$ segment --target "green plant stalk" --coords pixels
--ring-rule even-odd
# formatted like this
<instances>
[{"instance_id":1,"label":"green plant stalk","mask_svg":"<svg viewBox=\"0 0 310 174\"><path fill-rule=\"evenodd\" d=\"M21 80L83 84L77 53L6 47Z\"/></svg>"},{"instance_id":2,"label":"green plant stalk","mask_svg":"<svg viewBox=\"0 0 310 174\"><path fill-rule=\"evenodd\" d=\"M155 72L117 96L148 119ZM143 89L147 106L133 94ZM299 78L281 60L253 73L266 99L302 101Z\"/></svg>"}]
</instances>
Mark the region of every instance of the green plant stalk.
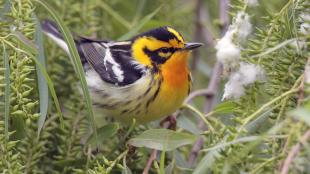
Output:
<instances>
[{"instance_id":1,"label":"green plant stalk","mask_svg":"<svg viewBox=\"0 0 310 174\"><path fill-rule=\"evenodd\" d=\"M161 153L160 162L160 172L161 174L165 174L165 160L166 152L164 149Z\"/></svg>"},{"instance_id":2,"label":"green plant stalk","mask_svg":"<svg viewBox=\"0 0 310 174\"><path fill-rule=\"evenodd\" d=\"M136 120L134 119L133 118L132 123L125 135L119 142L117 146L114 147L108 155L109 156L113 154L113 152L116 152L114 151L120 147L120 146L124 144L127 138L134 129L136 125Z\"/></svg>"},{"instance_id":3,"label":"green plant stalk","mask_svg":"<svg viewBox=\"0 0 310 174\"><path fill-rule=\"evenodd\" d=\"M188 109L192 111L198 115L203 121L213 134L215 131L215 129L213 127L205 117L206 115L202 113L192 106L188 104L183 104L181 108L181 109L183 108Z\"/></svg>"},{"instance_id":4,"label":"green plant stalk","mask_svg":"<svg viewBox=\"0 0 310 174\"><path fill-rule=\"evenodd\" d=\"M5 71L5 101L4 99L5 104L4 111L4 117L5 133L5 137L6 143L9 139L9 135L8 131L9 127L9 122L10 104L10 73L9 60L4 43L2 43L3 45L3 55Z\"/></svg>"},{"instance_id":5,"label":"green plant stalk","mask_svg":"<svg viewBox=\"0 0 310 174\"><path fill-rule=\"evenodd\" d=\"M294 0L289 0L287 3L280 11L276 16L274 16L273 20L271 22L272 26L269 28L268 33L266 38L264 39L262 48L260 52L264 52L263 51L266 47L268 41L271 35L273 30L275 27L275 22L276 24L275 20L276 21L280 18L282 14L290 5ZM259 56L257 64L259 65L261 63L262 57L263 56Z\"/></svg>"},{"instance_id":6,"label":"green plant stalk","mask_svg":"<svg viewBox=\"0 0 310 174\"><path fill-rule=\"evenodd\" d=\"M297 88L294 86L292 89L284 93L270 101L265 104L257 110L252 114L246 118L243 122L242 126L240 127L238 131L241 132L241 131L245 129L244 128L247 123L253 119L259 114L273 104L278 101L285 97L297 92L301 89ZM302 76L295 82L300 82L303 76L302 74Z\"/></svg>"},{"instance_id":7,"label":"green plant stalk","mask_svg":"<svg viewBox=\"0 0 310 174\"><path fill-rule=\"evenodd\" d=\"M262 168L269 163L281 157L279 156L275 157L273 157L262 163L251 171L250 170L250 174L255 174L256 173Z\"/></svg>"},{"instance_id":8,"label":"green plant stalk","mask_svg":"<svg viewBox=\"0 0 310 174\"><path fill-rule=\"evenodd\" d=\"M292 89L288 91L277 97L265 104L260 108L257 110L243 121L243 123L239 130L239 132L243 130L246 124L253 119L259 114L267 108L279 100L286 96L290 95L299 91L299 89Z\"/></svg>"},{"instance_id":9,"label":"green plant stalk","mask_svg":"<svg viewBox=\"0 0 310 174\"><path fill-rule=\"evenodd\" d=\"M84 71L81 63L79 55L71 34L68 28L64 25L62 21L55 11L51 8L44 2L39 0L33 0L35 1L42 5L51 15L54 19L58 25L59 28L63 34L64 39L66 42L70 52L70 56L81 83L81 87L85 98L88 112L88 118L90 123L91 123L95 138L97 141L97 131L96 129L94 116L92 108L92 103L90 95L88 89Z\"/></svg>"},{"instance_id":10,"label":"green plant stalk","mask_svg":"<svg viewBox=\"0 0 310 174\"><path fill-rule=\"evenodd\" d=\"M116 164L117 162L124 158L125 158L126 154L127 156L128 150L129 149L126 150L122 153L113 161L112 162L108 168L107 169L107 173L109 173L113 168Z\"/></svg>"},{"instance_id":11,"label":"green plant stalk","mask_svg":"<svg viewBox=\"0 0 310 174\"><path fill-rule=\"evenodd\" d=\"M160 168L156 160L154 160L153 163L154 167L156 170L158 174L162 174L160 170Z\"/></svg>"},{"instance_id":12,"label":"green plant stalk","mask_svg":"<svg viewBox=\"0 0 310 174\"><path fill-rule=\"evenodd\" d=\"M49 90L50 90L52 98L53 98L58 115L60 120L61 128L64 128L64 123L63 114L62 114L58 98L56 94L56 92L52 81L43 65L37 60L35 56L23 50L16 47L9 42L4 39L2 41L4 42L18 52L21 52L29 56L37 65L41 71L43 75L47 82Z\"/></svg>"}]
</instances>

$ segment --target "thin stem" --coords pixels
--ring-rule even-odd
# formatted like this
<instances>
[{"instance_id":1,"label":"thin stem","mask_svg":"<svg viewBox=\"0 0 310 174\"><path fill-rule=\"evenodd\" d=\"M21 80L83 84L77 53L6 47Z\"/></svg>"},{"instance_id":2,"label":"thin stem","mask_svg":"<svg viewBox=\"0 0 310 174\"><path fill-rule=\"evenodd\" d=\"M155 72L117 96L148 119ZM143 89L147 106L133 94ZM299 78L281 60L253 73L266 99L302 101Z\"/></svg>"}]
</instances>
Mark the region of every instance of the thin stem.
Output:
<instances>
[{"instance_id":1,"label":"thin stem","mask_svg":"<svg viewBox=\"0 0 310 174\"><path fill-rule=\"evenodd\" d=\"M212 72L212 75L207 89L208 93L208 95L206 95L205 109L204 109L207 114L206 117L210 113L213 107L216 98L215 98L219 85L220 81L220 77L222 73L223 68L221 63L217 61ZM230 0L220 0L220 10L219 8L220 13L221 29L221 35L223 36L227 30L229 25L229 17L228 13ZM202 147L204 141L202 137L200 137L195 143L191 151L188 161L189 166L192 166L197 158L198 157L198 153ZM199 128L203 129L201 130L206 130L205 124L204 122L200 122L199 124Z\"/></svg>"},{"instance_id":2,"label":"thin stem","mask_svg":"<svg viewBox=\"0 0 310 174\"><path fill-rule=\"evenodd\" d=\"M202 113L192 106L187 104L185 104L180 108L185 108L190 110L197 114L203 121L207 126L210 130L211 132L215 132L215 129L213 127L206 118L205 116L206 115Z\"/></svg>"},{"instance_id":3,"label":"thin stem","mask_svg":"<svg viewBox=\"0 0 310 174\"><path fill-rule=\"evenodd\" d=\"M244 128L247 123L253 119L262 112L266 109L272 105L276 102L282 99L283 98L288 96L299 91L300 89L301 88L297 87L303 79L304 75L302 74L296 81L292 88L288 91L284 93L270 101L266 103L252 114L246 118L243 122L243 123L239 129L239 132L241 132Z\"/></svg>"},{"instance_id":4,"label":"thin stem","mask_svg":"<svg viewBox=\"0 0 310 174\"><path fill-rule=\"evenodd\" d=\"M277 157L273 157L269 159L262 163L251 171L250 174L255 174L256 173L262 168L266 165L275 160L279 158L281 156L275 156Z\"/></svg>"},{"instance_id":5,"label":"thin stem","mask_svg":"<svg viewBox=\"0 0 310 174\"><path fill-rule=\"evenodd\" d=\"M157 154L157 150L153 150L149 158L145 167L143 171L143 174L148 174L148 172L150 169L153 163L153 162L156 158Z\"/></svg>"},{"instance_id":6,"label":"thin stem","mask_svg":"<svg viewBox=\"0 0 310 174\"><path fill-rule=\"evenodd\" d=\"M287 174L289 172L289 168L292 162L296 156L299 152L303 144L305 144L310 137L310 129L308 129L304 135L302 137L298 143L294 146L293 147L289 153L286 159L285 160L284 164L281 171L281 174Z\"/></svg>"},{"instance_id":7,"label":"thin stem","mask_svg":"<svg viewBox=\"0 0 310 174\"><path fill-rule=\"evenodd\" d=\"M164 171L165 164L165 160L166 152L164 151L161 152L160 163L160 172L161 174L165 174L165 169Z\"/></svg>"},{"instance_id":8,"label":"thin stem","mask_svg":"<svg viewBox=\"0 0 310 174\"><path fill-rule=\"evenodd\" d=\"M270 101L265 104L260 108L257 110L252 114L246 118L243 122L243 123L239 129L239 131L240 133L243 129L244 130L246 124L253 119L262 112L266 109L272 105L276 102L280 100L284 97L288 96L299 91L299 88L294 88L284 93Z\"/></svg>"}]
</instances>

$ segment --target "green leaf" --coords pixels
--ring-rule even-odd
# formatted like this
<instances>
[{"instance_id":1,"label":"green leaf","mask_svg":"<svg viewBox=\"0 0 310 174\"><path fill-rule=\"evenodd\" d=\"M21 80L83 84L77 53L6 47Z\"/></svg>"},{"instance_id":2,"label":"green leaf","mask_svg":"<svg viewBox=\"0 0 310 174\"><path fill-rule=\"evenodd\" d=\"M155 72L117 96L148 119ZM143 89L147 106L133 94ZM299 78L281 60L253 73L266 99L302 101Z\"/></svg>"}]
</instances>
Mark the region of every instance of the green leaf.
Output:
<instances>
[{"instance_id":1,"label":"green leaf","mask_svg":"<svg viewBox=\"0 0 310 174\"><path fill-rule=\"evenodd\" d=\"M13 33L12 31L13 36L17 38L20 42L25 50L33 54L38 54L38 50L36 49L38 49L35 43L33 43L33 41L28 39L25 35L24 37L24 34L18 31L14 31Z\"/></svg>"},{"instance_id":2,"label":"green leaf","mask_svg":"<svg viewBox=\"0 0 310 174\"><path fill-rule=\"evenodd\" d=\"M122 174L132 174L132 172L126 165L122 171Z\"/></svg>"},{"instance_id":3,"label":"green leaf","mask_svg":"<svg viewBox=\"0 0 310 174\"><path fill-rule=\"evenodd\" d=\"M214 108L212 112L214 113L221 114L226 114L234 112L237 107L237 104L235 102L231 101L226 101L228 102L224 102L219 104Z\"/></svg>"},{"instance_id":4,"label":"green leaf","mask_svg":"<svg viewBox=\"0 0 310 174\"><path fill-rule=\"evenodd\" d=\"M11 7L11 5L10 0L6 0L4 5L3 8L0 9L0 19L3 19L5 14L9 12Z\"/></svg>"},{"instance_id":5,"label":"green leaf","mask_svg":"<svg viewBox=\"0 0 310 174\"><path fill-rule=\"evenodd\" d=\"M40 4L49 12L56 22L60 30L63 35L64 39L67 44L70 53L70 57L73 63L74 68L80 80L83 93L84 97L85 97L88 114L87 113L88 119L92 127L94 134L95 137L97 137L97 131L96 129L94 116L92 108L92 103L90 95L88 89L82 64L76 47L72 36L69 30L57 14L58 13L51 8L50 8L48 4L45 2L39 0L35 0Z\"/></svg>"},{"instance_id":6,"label":"green leaf","mask_svg":"<svg viewBox=\"0 0 310 174\"><path fill-rule=\"evenodd\" d=\"M259 136L250 136L238 138L234 140L228 142L222 141L217 144L216 145L209 148L203 149L202 151L204 152L216 150L224 150L226 147L237 144L248 142L260 141L270 139L284 138L287 136L283 135L263 135Z\"/></svg>"},{"instance_id":7,"label":"green leaf","mask_svg":"<svg viewBox=\"0 0 310 174\"><path fill-rule=\"evenodd\" d=\"M298 39L295 38L291 39L284 41L281 43L271 48L269 48L263 52L260 53L256 55L251 56L250 58L255 58L264 56L273 52L293 42L297 42L297 40Z\"/></svg>"},{"instance_id":8,"label":"green leaf","mask_svg":"<svg viewBox=\"0 0 310 174\"><path fill-rule=\"evenodd\" d=\"M182 115L178 117L177 118L177 126L190 132L196 135L199 135L203 133L203 131L199 129L195 123L186 116Z\"/></svg>"},{"instance_id":9,"label":"green leaf","mask_svg":"<svg viewBox=\"0 0 310 174\"><path fill-rule=\"evenodd\" d=\"M142 27L148 22L158 13L161 8L162 7L159 7L151 13L146 16L137 24L132 28L131 28L129 32L117 39L120 40L125 40L129 39L133 36L137 34Z\"/></svg>"},{"instance_id":10,"label":"green leaf","mask_svg":"<svg viewBox=\"0 0 310 174\"><path fill-rule=\"evenodd\" d=\"M46 119L47 114L49 97L48 96L48 87L47 82L43 75L43 74L37 64L36 63L38 85L39 95L40 115L40 117L38 121L38 135L39 135L41 130L42 130L44 123ZM41 26L39 21L35 15L36 28L35 37L36 44L38 48L38 60L42 65L45 69L46 67L46 62L44 52L43 38L43 34Z\"/></svg>"},{"instance_id":11,"label":"green leaf","mask_svg":"<svg viewBox=\"0 0 310 174\"><path fill-rule=\"evenodd\" d=\"M117 21L128 29L130 29L130 23L125 20L122 16L115 12L116 11L103 1L100 1L99 5L106 11L104 12L106 12L116 19Z\"/></svg>"},{"instance_id":12,"label":"green leaf","mask_svg":"<svg viewBox=\"0 0 310 174\"><path fill-rule=\"evenodd\" d=\"M304 122L310 126L310 110L305 108L300 108L295 110L294 110L290 112L289 111L289 115L290 115L295 118Z\"/></svg>"},{"instance_id":13,"label":"green leaf","mask_svg":"<svg viewBox=\"0 0 310 174\"><path fill-rule=\"evenodd\" d=\"M175 153L175 161L177 168L182 168L182 170L191 170L190 167L190 166L187 161L186 161L182 155L182 154L183 153L178 150L174 151Z\"/></svg>"},{"instance_id":14,"label":"green leaf","mask_svg":"<svg viewBox=\"0 0 310 174\"><path fill-rule=\"evenodd\" d=\"M194 171L193 174L204 174L208 173L216 160L216 158L220 157L220 153L216 150L212 151L211 151L204 156L200 161Z\"/></svg>"},{"instance_id":15,"label":"green leaf","mask_svg":"<svg viewBox=\"0 0 310 174\"><path fill-rule=\"evenodd\" d=\"M130 139L128 143L134 146L139 147L145 147L153 149L160 150L170 151L182 146L194 143L197 137L193 135L185 133L179 132L174 131L166 129L151 129L146 131L134 138Z\"/></svg>"},{"instance_id":16,"label":"green leaf","mask_svg":"<svg viewBox=\"0 0 310 174\"><path fill-rule=\"evenodd\" d=\"M173 174L174 164L172 161L171 163L170 163L166 166L165 171L164 173L167 174Z\"/></svg>"},{"instance_id":17,"label":"green leaf","mask_svg":"<svg viewBox=\"0 0 310 174\"><path fill-rule=\"evenodd\" d=\"M3 43L3 55L5 71L4 73L5 75L5 86L4 107L4 117L5 123L4 121L5 131L5 135L7 141L9 138L8 129L9 125L9 121L10 105L10 73L9 58L7 54L5 45Z\"/></svg>"},{"instance_id":18,"label":"green leaf","mask_svg":"<svg viewBox=\"0 0 310 174\"><path fill-rule=\"evenodd\" d=\"M247 129L248 134L250 134L258 130L261 126L265 125L266 121L267 120L268 120L270 114L273 109L273 108L266 111L259 116L254 120L248 123L245 127L246 131Z\"/></svg>"},{"instance_id":19,"label":"green leaf","mask_svg":"<svg viewBox=\"0 0 310 174\"><path fill-rule=\"evenodd\" d=\"M111 124L104 125L103 127L97 129L98 137L97 135L97 140L99 144L100 144L109 138L110 138L116 134L119 128L119 124L115 123L111 123ZM91 144L92 146L96 146L96 138L93 133L88 139L87 142L87 144Z\"/></svg>"}]
</instances>

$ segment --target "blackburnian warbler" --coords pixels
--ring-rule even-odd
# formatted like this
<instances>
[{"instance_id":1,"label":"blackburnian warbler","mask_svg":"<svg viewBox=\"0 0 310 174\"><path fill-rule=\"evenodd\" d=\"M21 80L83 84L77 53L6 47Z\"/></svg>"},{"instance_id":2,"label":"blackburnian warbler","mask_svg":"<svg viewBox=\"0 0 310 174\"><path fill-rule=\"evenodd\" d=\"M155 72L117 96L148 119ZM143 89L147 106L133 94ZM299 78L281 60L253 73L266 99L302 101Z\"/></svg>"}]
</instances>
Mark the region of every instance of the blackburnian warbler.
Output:
<instances>
[{"instance_id":1,"label":"blackburnian warbler","mask_svg":"<svg viewBox=\"0 0 310 174\"><path fill-rule=\"evenodd\" d=\"M176 111L182 104L184 100L188 95L191 87L191 80L190 73L187 66L190 51L201 46L201 43L186 43L180 33L174 29L169 27L160 27L138 35L129 40L120 42L110 41L95 40L83 37L77 37L75 41L84 69L88 86L92 97L94 108L99 108L103 115L110 116L122 122L130 123L134 117L138 123L143 123L159 119ZM68 48L59 31L53 22L47 20L42 23L43 31L68 53Z\"/></svg>"}]
</instances>

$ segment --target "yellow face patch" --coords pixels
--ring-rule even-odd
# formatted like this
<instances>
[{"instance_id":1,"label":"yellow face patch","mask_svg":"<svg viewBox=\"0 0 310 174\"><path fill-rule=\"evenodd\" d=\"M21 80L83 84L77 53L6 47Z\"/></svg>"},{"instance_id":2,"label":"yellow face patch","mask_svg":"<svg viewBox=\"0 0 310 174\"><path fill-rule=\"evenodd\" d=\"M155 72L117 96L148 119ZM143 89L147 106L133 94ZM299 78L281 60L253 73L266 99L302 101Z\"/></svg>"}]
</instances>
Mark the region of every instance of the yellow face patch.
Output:
<instances>
[{"instance_id":1,"label":"yellow face patch","mask_svg":"<svg viewBox=\"0 0 310 174\"><path fill-rule=\"evenodd\" d=\"M143 37L139 38L134 42L132 47L133 53L133 57L140 63L147 66L151 66L152 64L150 58L145 54L144 49L145 48L146 48L152 51L156 50L160 48L166 47L169 48L173 46L168 43L163 41L161 41L156 39L152 37Z\"/></svg>"},{"instance_id":2,"label":"yellow face patch","mask_svg":"<svg viewBox=\"0 0 310 174\"><path fill-rule=\"evenodd\" d=\"M140 63L146 66L152 67L153 64L151 58L145 53L145 49L149 50L150 51L154 51L158 50L162 48L172 48L177 49L184 48L185 45L183 37L175 30L167 26L166 31L170 32L173 36L172 38L167 41L165 41L159 40L154 37L150 36L146 36L138 38L134 41L132 47L132 51L134 59ZM164 58L169 58L175 52L167 52L169 53L163 52L157 52L158 56Z\"/></svg>"}]
</instances>

